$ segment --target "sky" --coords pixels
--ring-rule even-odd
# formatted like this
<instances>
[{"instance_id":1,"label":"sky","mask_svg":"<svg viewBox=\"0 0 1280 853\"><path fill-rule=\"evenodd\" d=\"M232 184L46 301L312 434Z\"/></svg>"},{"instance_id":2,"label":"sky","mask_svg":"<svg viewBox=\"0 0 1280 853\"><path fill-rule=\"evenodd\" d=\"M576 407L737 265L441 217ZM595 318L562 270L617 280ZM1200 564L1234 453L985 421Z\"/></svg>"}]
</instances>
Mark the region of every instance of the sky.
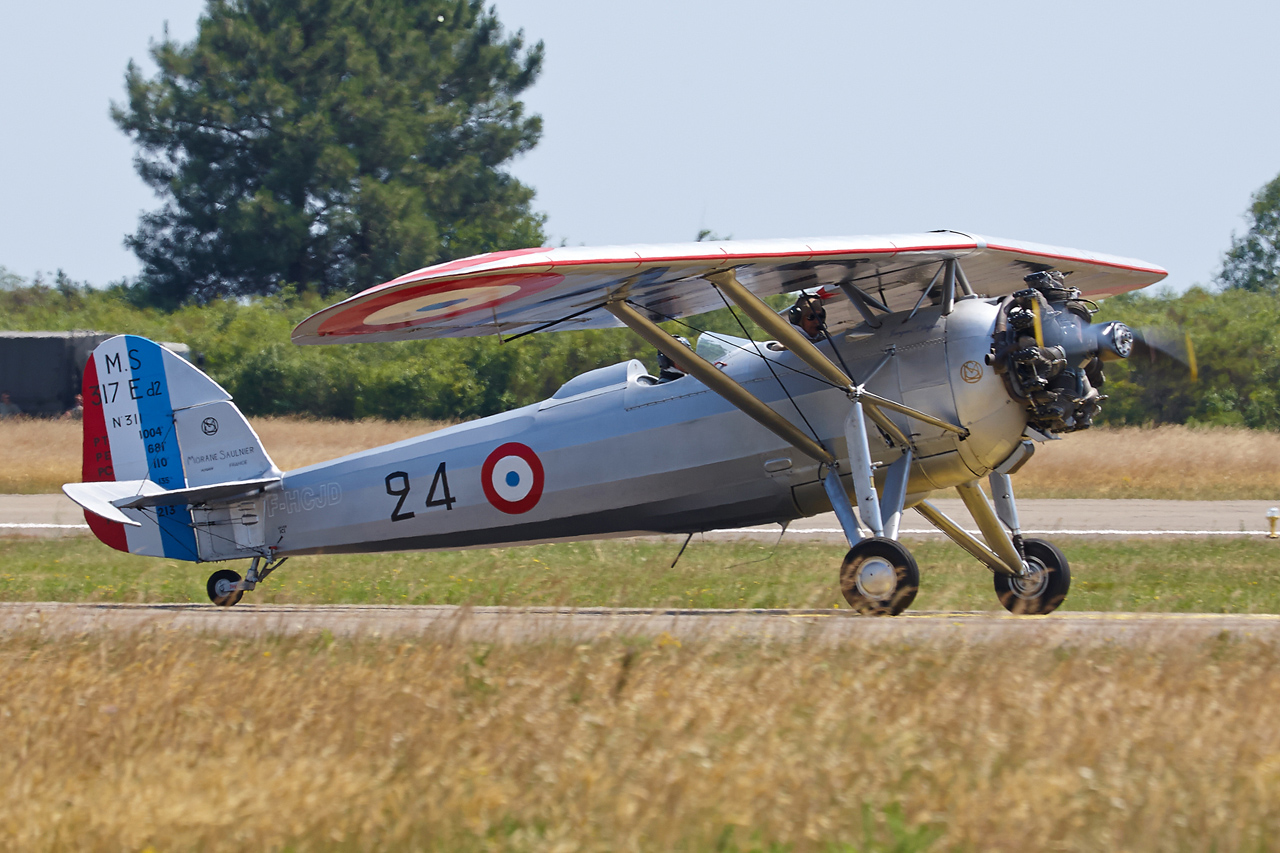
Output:
<instances>
[{"instance_id":1,"label":"sky","mask_svg":"<svg viewBox=\"0 0 1280 853\"><path fill-rule=\"evenodd\" d=\"M510 170L537 191L535 207L546 214L549 244L595 245L693 240L702 228L733 238L805 237L922 232L942 228L1132 257L1164 266L1175 290L1211 282L1256 190L1280 173L1280 117L1274 85L1280 78L1280 3L1080 2L1069 3L794 0L785 4L740 0L657 0L619 4L570 0L492 0L504 25L546 45L544 71L524 102L544 119L544 138ZM109 120L109 103L123 99L123 75L130 59L149 69L148 44L168 33L182 42L194 38L203 3L195 0L47 0L41 3L0 2L0 265L22 276L62 269L73 278L99 284L137 275L140 266L121 241L159 201L132 171L133 144Z\"/></svg>"}]
</instances>

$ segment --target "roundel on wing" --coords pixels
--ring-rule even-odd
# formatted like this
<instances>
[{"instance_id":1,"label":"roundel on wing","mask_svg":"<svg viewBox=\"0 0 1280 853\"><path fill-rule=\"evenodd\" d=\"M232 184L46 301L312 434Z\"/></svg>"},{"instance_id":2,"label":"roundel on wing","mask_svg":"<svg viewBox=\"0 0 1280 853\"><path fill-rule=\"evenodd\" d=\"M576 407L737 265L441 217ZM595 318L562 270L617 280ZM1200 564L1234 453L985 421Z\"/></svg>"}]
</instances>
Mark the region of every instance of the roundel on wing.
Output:
<instances>
[{"instance_id":1,"label":"roundel on wing","mask_svg":"<svg viewBox=\"0 0 1280 853\"><path fill-rule=\"evenodd\" d=\"M538 503L543 492L544 472L541 461L531 448L518 442L510 442L500 446L490 453L482 465L481 474L482 488L487 499L496 509L509 514L519 514L529 511Z\"/></svg>"},{"instance_id":2,"label":"roundel on wing","mask_svg":"<svg viewBox=\"0 0 1280 853\"><path fill-rule=\"evenodd\" d=\"M323 321L318 330L321 336L339 336L404 329L439 321L450 320L479 312L481 316L475 319L491 321L493 310L506 303L542 292L563 280L563 275L551 273L507 273L459 280L431 281L401 285L382 291L362 300L358 297L349 305Z\"/></svg>"}]
</instances>

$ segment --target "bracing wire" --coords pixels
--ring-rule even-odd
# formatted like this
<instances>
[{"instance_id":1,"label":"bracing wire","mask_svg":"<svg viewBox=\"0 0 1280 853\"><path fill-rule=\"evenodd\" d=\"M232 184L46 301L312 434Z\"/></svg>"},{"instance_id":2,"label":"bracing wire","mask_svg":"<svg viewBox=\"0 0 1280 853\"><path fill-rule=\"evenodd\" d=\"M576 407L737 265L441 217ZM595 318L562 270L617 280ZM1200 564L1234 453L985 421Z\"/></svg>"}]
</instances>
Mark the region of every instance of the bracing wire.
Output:
<instances>
[{"instance_id":1,"label":"bracing wire","mask_svg":"<svg viewBox=\"0 0 1280 853\"><path fill-rule=\"evenodd\" d=\"M770 364L796 374L803 376L832 388L841 388L837 384L823 377L789 365L774 362L761 353L758 348L750 349L743 347L735 347L739 351L760 358ZM672 322L697 335L709 334L716 338L717 333L689 324L678 317L655 311L630 300L626 300L627 304L661 318L663 322ZM748 334L746 339L751 340ZM752 339L753 344L757 343Z\"/></svg>"},{"instance_id":2,"label":"bracing wire","mask_svg":"<svg viewBox=\"0 0 1280 853\"><path fill-rule=\"evenodd\" d=\"M722 293L717 290L726 307L734 318L743 332L743 336L752 342L756 349L757 353L763 360L773 377L801 418L820 446L822 445L821 439L818 434L792 396L774 369L773 360L766 357L759 350L759 344L752 338L742 321Z\"/></svg>"},{"instance_id":3,"label":"bracing wire","mask_svg":"<svg viewBox=\"0 0 1280 853\"><path fill-rule=\"evenodd\" d=\"M198 534L202 532L211 538L233 546L239 550L251 550L242 548L235 540L233 536L229 536L216 532L211 525L198 525L192 521L181 525ZM162 536L166 534L164 528L160 523L159 513L153 508L149 507L141 507L136 509L155 522L161 531ZM192 550L175 538L174 542L184 548L199 562L200 560L198 552ZM187 505L188 511L192 510L192 505Z\"/></svg>"},{"instance_id":4,"label":"bracing wire","mask_svg":"<svg viewBox=\"0 0 1280 853\"><path fill-rule=\"evenodd\" d=\"M775 557L777 548L780 544L789 526L789 522L783 524L782 528L777 539L766 556L760 558L755 560L744 561L725 567L725 570L770 561Z\"/></svg>"}]
</instances>

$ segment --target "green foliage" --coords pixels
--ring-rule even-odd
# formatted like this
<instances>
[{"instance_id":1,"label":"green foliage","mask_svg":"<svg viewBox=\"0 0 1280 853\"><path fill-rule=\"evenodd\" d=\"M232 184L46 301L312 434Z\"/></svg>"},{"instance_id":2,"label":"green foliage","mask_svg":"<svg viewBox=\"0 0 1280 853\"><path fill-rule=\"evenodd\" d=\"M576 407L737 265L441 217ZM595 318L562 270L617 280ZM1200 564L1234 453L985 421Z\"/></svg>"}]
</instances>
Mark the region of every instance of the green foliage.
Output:
<instances>
[{"instance_id":1,"label":"green foliage","mask_svg":"<svg viewBox=\"0 0 1280 853\"><path fill-rule=\"evenodd\" d=\"M113 105L112 118L138 144L137 171L166 203L144 217L128 243L144 264L145 299L170 307L189 301L279 292L287 283L325 295L368 287L424 265L480 252L541 244L543 217L530 211L533 192L500 168L536 143L542 129L539 116L525 116L519 94L537 79L543 55L541 42L526 51L521 32L506 38L495 15L478 0L210 0L195 41L183 45L166 38L150 51L160 71L150 80L131 62L126 75L127 105Z\"/></svg>"},{"instance_id":2,"label":"green foliage","mask_svg":"<svg viewBox=\"0 0 1280 853\"><path fill-rule=\"evenodd\" d=\"M480 417L545 399L570 378L588 370L634 358L645 361L650 372L656 373L656 352L625 329L574 331L533 335L505 344L492 337L384 344L298 347L289 342L293 326L328 303L320 295L286 286L277 295L239 300L216 300L167 312L146 305L137 288L119 286L103 291L76 285L50 287L41 280L28 284L15 276L18 286L0 290L0 314L9 330L88 330L139 334L156 340L185 342L202 358L202 368L231 393L242 410L251 415L299 414L325 418L422 418L446 420ZM741 336L743 329L726 308L701 316L664 324L673 333L695 338L698 330L708 329ZM763 335L753 323L744 319L748 332L758 338ZM790 302L787 296L769 298L776 308Z\"/></svg>"},{"instance_id":3,"label":"green foliage","mask_svg":"<svg viewBox=\"0 0 1280 853\"><path fill-rule=\"evenodd\" d=\"M26 282L22 277L12 272L0 264L0 291L11 291L25 286Z\"/></svg>"},{"instance_id":4,"label":"green foliage","mask_svg":"<svg viewBox=\"0 0 1280 853\"><path fill-rule=\"evenodd\" d=\"M327 304L318 294L286 288L273 296L186 306L171 313L137 305L136 289L118 286L102 292L60 279L0 288L0 312L8 328L18 330L86 329L140 334L154 339L186 342L204 358L203 367L251 415L297 414L346 419L369 417L451 419L480 417L547 398L566 380L589 369L639 357L656 373L655 353L625 329L534 334L505 345L492 337L392 344L298 347L288 341L293 326ZM1105 301L1097 320L1120 320L1147 331L1163 329L1175 343L1188 334L1194 345L1200 380L1192 384L1185 365L1164 357L1153 361L1143 356L1107 364L1103 424L1182 423L1280 429L1280 296L1235 288L1217 293L1196 288L1184 293L1128 294ZM693 339L700 329L742 336L742 328L727 308L663 326ZM791 302L789 296L768 299L778 310ZM746 320L747 332L760 339L761 331Z\"/></svg>"},{"instance_id":5,"label":"green foliage","mask_svg":"<svg viewBox=\"0 0 1280 853\"><path fill-rule=\"evenodd\" d=\"M1274 293L1280 292L1280 175L1254 193L1247 217L1249 228L1243 236L1233 235L1231 247L1225 255L1219 281L1225 288Z\"/></svg>"},{"instance_id":6,"label":"green foliage","mask_svg":"<svg viewBox=\"0 0 1280 853\"><path fill-rule=\"evenodd\" d=\"M1119 320L1144 331L1163 330L1167 339L1178 346L1189 335L1198 369L1198 381L1192 382L1186 365L1174 359L1137 354L1128 361L1106 365L1107 381L1102 391L1111 398L1104 404L1100 422L1115 424L1177 423L1215 425L1241 425L1253 428L1280 429L1280 297L1273 293L1234 288L1217 293L1194 287L1180 296L1167 292L1154 295L1127 294L1107 300L1096 320Z\"/></svg>"},{"instance_id":7,"label":"green foliage","mask_svg":"<svg viewBox=\"0 0 1280 853\"><path fill-rule=\"evenodd\" d=\"M80 288L66 291L37 284L0 292L0 314L12 330L60 330L83 329L143 335L158 340L185 342L203 359L202 368L231 393L242 410L251 415L299 414L330 418L424 418L446 420L484 416L549 397L564 381L586 370L640 356L655 370L651 350L625 330L576 331L529 336L505 345L493 337L391 344L299 347L289 343L293 326L328 303L315 293L298 293L288 286L275 296L192 305L170 312L137 306L133 289L122 287L101 291Z\"/></svg>"}]
</instances>

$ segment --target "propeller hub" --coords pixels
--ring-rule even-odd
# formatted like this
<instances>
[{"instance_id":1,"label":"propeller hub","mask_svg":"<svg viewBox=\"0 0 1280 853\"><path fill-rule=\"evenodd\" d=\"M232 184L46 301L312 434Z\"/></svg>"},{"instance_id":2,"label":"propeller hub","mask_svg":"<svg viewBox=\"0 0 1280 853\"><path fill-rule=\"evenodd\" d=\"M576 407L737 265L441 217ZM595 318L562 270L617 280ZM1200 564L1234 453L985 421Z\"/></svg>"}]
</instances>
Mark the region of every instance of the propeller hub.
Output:
<instances>
[{"instance_id":1,"label":"propeller hub","mask_svg":"<svg viewBox=\"0 0 1280 853\"><path fill-rule=\"evenodd\" d=\"M1099 358L1104 361L1111 361L1129 358L1132 353L1135 339L1134 333L1127 325L1117 322L1110 322L1096 327L1097 353Z\"/></svg>"}]
</instances>

